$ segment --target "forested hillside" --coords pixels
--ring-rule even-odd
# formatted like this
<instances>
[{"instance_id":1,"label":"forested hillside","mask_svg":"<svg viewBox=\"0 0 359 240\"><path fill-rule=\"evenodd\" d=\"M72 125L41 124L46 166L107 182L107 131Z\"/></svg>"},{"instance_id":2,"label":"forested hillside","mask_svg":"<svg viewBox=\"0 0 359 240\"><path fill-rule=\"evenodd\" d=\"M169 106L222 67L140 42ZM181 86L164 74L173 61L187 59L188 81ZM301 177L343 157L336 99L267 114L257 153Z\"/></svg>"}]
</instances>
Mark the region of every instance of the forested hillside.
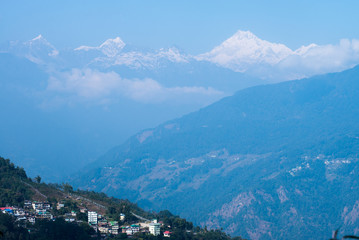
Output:
<instances>
[{"instance_id":1,"label":"forested hillside","mask_svg":"<svg viewBox=\"0 0 359 240\"><path fill-rule=\"evenodd\" d=\"M33 194L28 187L24 185L24 181L29 181L25 172L23 168L16 167L12 162L11 164L9 159L4 159L0 157L0 206L5 206L6 204L13 205L23 205L25 199L31 199Z\"/></svg>"},{"instance_id":2,"label":"forested hillside","mask_svg":"<svg viewBox=\"0 0 359 240\"><path fill-rule=\"evenodd\" d=\"M11 240L63 240L108 239L124 239L128 238L127 233L111 234L104 234L97 231L87 223L87 215L81 211L85 209L88 211L96 211L101 214L103 219L120 222L122 226L138 223L142 219L156 219L161 222L161 232L171 231L171 235L170 239L207 240L221 240L242 239L239 237L233 238L219 230L209 230L194 226L191 222L174 215L167 210L157 212L147 212L129 201L106 196L106 194L79 190L74 190L70 184L51 184L41 183L41 177L39 176L34 179L28 178L24 169L16 166L8 159L0 158L0 201L3 212L0 212L0 238ZM35 215L35 223L29 222L26 217L19 216L18 212L24 211L31 214L32 210L27 210L26 205L30 200L35 204L41 202L49 203L49 213L53 216L52 220L44 218L45 215ZM163 239L163 235L154 236L146 232L139 232L131 236L131 239ZM69 221L68 216L75 214L74 221ZM55 207L64 204L60 209ZM120 221L122 215L126 217Z\"/></svg>"},{"instance_id":3,"label":"forested hillside","mask_svg":"<svg viewBox=\"0 0 359 240\"><path fill-rule=\"evenodd\" d=\"M358 180L359 162L359 66L343 72L323 75L305 79L255 87L242 90L207 107L178 119L166 122L155 128L142 131L130 138L127 142L112 149L87 168L89 170L73 182L83 189L102 191L114 196L125 196L143 206L154 209L168 209L201 225L216 228L223 227L226 232L254 239L290 239L319 238L323 236L329 236L332 230L342 225L341 231L358 234L359 216L356 214L359 202Z\"/></svg>"}]
</instances>

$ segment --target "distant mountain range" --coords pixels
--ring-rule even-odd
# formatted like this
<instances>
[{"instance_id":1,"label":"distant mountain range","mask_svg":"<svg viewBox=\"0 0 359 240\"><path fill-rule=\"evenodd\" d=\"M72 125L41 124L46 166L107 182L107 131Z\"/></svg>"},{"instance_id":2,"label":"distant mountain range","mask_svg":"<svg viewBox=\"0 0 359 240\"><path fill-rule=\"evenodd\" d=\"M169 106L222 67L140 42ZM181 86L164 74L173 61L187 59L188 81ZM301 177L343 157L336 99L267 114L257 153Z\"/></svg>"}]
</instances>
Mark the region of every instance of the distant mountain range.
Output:
<instances>
[{"instance_id":1,"label":"distant mountain range","mask_svg":"<svg viewBox=\"0 0 359 240\"><path fill-rule=\"evenodd\" d=\"M41 35L25 42L13 41L4 47L0 51L11 53L24 57L35 63L64 69L69 68L86 68L111 69L111 67L122 67L120 72L123 76L128 77L123 69L127 68L138 71L160 71L165 68L171 68L183 65L204 65L229 69L235 72L241 72L253 77L273 82L296 79L331 72L341 71L354 66L359 63L359 55L358 40L343 39L338 45L321 45L314 44L304 45L295 50L290 49L285 44L274 43L261 39L249 31L239 31L232 36L208 52L196 55L186 53L176 47L162 48L158 50L146 49L128 45L119 37L108 39L98 46L80 46L76 48L59 50L50 43ZM246 86L254 85L246 82Z\"/></svg>"},{"instance_id":2,"label":"distant mountain range","mask_svg":"<svg viewBox=\"0 0 359 240\"><path fill-rule=\"evenodd\" d=\"M155 209L166 208L196 222L208 227L223 227L228 233L252 239L329 239L331 232L341 226L341 232L359 234L358 217L359 196L358 181L359 161L358 157L359 141L359 66L343 72L323 75L306 79L244 89L209 106L177 119L166 122L155 128L144 130L130 138L125 143L114 148L86 168L86 172L74 182L78 187L93 190L102 191L115 196L125 196L145 207Z\"/></svg>"},{"instance_id":3,"label":"distant mountain range","mask_svg":"<svg viewBox=\"0 0 359 240\"><path fill-rule=\"evenodd\" d=\"M170 119L177 118L211 104L244 88L324 73L340 71L359 63L358 40L343 40L337 45L321 45L309 44L293 50L283 44L263 40L248 31L239 31L207 52L196 54L187 53L176 47L157 49L140 48L126 43L119 37L108 39L96 46L77 46L69 48L59 49L40 35L28 41L13 41L0 46L0 102L3 118L0 122L0 152L26 168L30 176L42 175L45 181L66 181L67 177L96 159L109 149L123 142L129 137L142 129L156 126Z\"/></svg>"},{"instance_id":4,"label":"distant mountain range","mask_svg":"<svg viewBox=\"0 0 359 240\"><path fill-rule=\"evenodd\" d=\"M189 63L186 56L174 48L151 51L142 51L125 45L120 38L109 39L98 47L83 47L59 50L40 35L33 39L25 42L14 41L0 51L0 105L2 105L2 116L7 116L0 121L1 134L0 139L0 152L10 157L17 163L25 167L31 176L42 175L45 180L62 181L85 165L97 158L109 149L141 129L155 126L166 120L194 111L232 93L236 90L263 83L261 80L217 66L213 63L193 61Z\"/></svg>"}]
</instances>

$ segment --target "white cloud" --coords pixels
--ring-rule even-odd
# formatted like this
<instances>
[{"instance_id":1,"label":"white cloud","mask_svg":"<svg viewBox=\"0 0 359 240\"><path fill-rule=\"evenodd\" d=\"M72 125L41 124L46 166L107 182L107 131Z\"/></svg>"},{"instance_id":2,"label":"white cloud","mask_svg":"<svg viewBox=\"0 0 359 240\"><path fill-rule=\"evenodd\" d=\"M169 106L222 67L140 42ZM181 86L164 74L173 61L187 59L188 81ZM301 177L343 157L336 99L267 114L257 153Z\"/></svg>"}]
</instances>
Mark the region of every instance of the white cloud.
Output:
<instances>
[{"instance_id":1,"label":"white cloud","mask_svg":"<svg viewBox=\"0 0 359 240\"><path fill-rule=\"evenodd\" d=\"M166 87L152 79L129 79L121 78L116 72L102 72L90 69L72 69L70 72L58 73L49 78L47 90L66 94L75 95L81 98L88 99L96 99L98 100L103 99L125 97L139 102L152 103L167 101L178 101L179 99L194 98L215 98L216 100L225 95L223 93L212 88L198 87Z\"/></svg>"},{"instance_id":2,"label":"white cloud","mask_svg":"<svg viewBox=\"0 0 359 240\"><path fill-rule=\"evenodd\" d=\"M353 39L354 40L342 39L338 45L312 45L304 52L299 49L295 51L295 54L289 56L280 62L273 70L278 72L280 74L285 74L288 79L307 77L314 75L340 71L347 69L359 64L359 40Z\"/></svg>"},{"instance_id":3,"label":"white cloud","mask_svg":"<svg viewBox=\"0 0 359 240\"><path fill-rule=\"evenodd\" d=\"M61 92L74 93L82 97L89 98L94 98L109 95L113 89L118 89L120 82L120 80L117 74L112 72L108 73L103 73L89 69L82 70L78 69L73 69L69 72L59 73L54 76L50 77L48 86L48 90L53 90Z\"/></svg>"}]
</instances>

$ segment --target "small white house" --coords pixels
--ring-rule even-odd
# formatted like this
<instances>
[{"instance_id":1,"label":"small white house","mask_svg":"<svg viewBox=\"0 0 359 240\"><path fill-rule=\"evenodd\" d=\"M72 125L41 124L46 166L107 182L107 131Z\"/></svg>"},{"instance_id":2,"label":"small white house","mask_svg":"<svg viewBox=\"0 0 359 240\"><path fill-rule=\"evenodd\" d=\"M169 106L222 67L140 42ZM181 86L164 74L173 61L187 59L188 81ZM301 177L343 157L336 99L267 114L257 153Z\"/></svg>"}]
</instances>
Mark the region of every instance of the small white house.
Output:
<instances>
[{"instance_id":1,"label":"small white house","mask_svg":"<svg viewBox=\"0 0 359 240\"><path fill-rule=\"evenodd\" d=\"M170 237L172 233L173 232L167 231L164 232L164 237Z\"/></svg>"}]
</instances>

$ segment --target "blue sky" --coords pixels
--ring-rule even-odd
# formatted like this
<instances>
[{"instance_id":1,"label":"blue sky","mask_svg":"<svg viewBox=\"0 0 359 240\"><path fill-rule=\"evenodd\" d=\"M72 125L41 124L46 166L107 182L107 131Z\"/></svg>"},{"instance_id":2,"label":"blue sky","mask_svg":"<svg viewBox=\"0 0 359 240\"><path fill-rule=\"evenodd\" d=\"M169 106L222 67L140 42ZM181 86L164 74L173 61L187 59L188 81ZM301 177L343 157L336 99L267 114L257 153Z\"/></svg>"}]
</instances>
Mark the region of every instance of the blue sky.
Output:
<instances>
[{"instance_id":1,"label":"blue sky","mask_svg":"<svg viewBox=\"0 0 359 240\"><path fill-rule=\"evenodd\" d=\"M68 1L23 0L25 1L0 1L0 43L12 40L28 40L40 34L47 38L56 48L75 47L82 45L98 45L107 39L119 36L128 44L137 46L155 48L176 46L189 53L196 54L208 51L232 35L238 30L250 30L261 38L273 42L280 42L293 49L312 43L323 44L336 43L343 38L359 38L359 29L356 25L359 21L359 1L352 0L342 1L333 0L301 1L276 0L272 1L165 1L141 1L137 0L125 1Z\"/></svg>"}]
</instances>

